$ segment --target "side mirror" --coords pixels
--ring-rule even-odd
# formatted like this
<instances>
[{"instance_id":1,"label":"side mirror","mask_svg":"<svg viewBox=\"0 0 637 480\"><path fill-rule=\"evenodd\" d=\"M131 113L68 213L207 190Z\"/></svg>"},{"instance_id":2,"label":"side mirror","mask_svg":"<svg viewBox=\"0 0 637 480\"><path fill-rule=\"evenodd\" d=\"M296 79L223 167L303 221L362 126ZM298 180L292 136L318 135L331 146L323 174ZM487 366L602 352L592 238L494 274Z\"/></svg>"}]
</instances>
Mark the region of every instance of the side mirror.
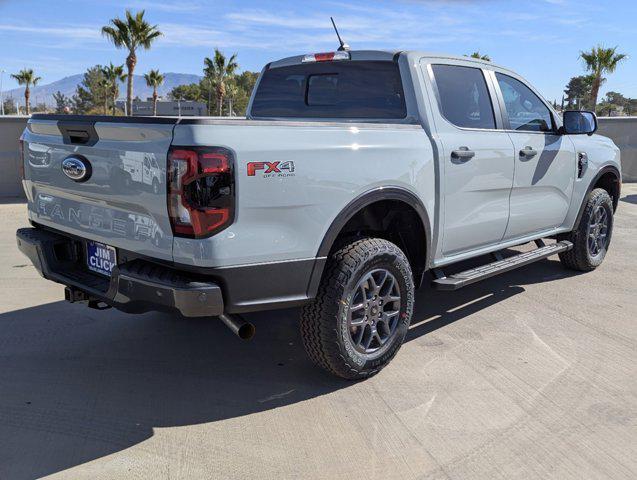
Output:
<instances>
[{"instance_id":1,"label":"side mirror","mask_svg":"<svg viewBox=\"0 0 637 480\"><path fill-rule=\"evenodd\" d=\"M585 134L592 135L597 130L598 126L597 118L594 112L588 111L580 111L575 110L571 111L563 111L563 125L561 128L563 134Z\"/></svg>"}]
</instances>

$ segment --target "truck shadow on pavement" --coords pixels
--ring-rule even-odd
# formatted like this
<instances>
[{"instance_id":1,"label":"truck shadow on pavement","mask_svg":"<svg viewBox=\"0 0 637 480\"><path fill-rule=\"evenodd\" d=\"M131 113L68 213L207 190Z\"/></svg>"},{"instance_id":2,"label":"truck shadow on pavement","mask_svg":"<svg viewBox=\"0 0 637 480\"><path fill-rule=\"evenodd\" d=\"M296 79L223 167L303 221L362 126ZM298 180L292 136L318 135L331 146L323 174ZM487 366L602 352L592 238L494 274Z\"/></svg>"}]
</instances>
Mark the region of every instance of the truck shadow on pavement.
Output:
<instances>
[{"instance_id":1,"label":"truck shadow on pavement","mask_svg":"<svg viewBox=\"0 0 637 480\"><path fill-rule=\"evenodd\" d=\"M20 204L24 204L26 200L25 199L24 197L16 196L0 196L0 205Z\"/></svg>"},{"instance_id":2,"label":"truck shadow on pavement","mask_svg":"<svg viewBox=\"0 0 637 480\"><path fill-rule=\"evenodd\" d=\"M624 202L635 204L637 204L637 194L632 194L622 197L620 200Z\"/></svg>"},{"instance_id":3,"label":"truck shadow on pavement","mask_svg":"<svg viewBox=\"0 0 637 480\"><path fill-rule=\"evenodd\" d=\"M348 387L351 383L331 377L311 365L303 350L297 328L298 309L251 314L248 318L257 326L257 335L251 343L238 340L218 321L177 318L162 314L131 316L113 310L95 311L61 301L0 314L0 478L32 479L58 472L128 448L152 437L156 428L201 424L239 417L290 405ZM554 280L572 275L556 261L542 261L525 269L500 276L457 292L436 292L425 286L417 292L417 310L407 341L411 341L524 291L524 285Z\"/></svg>"},{"instance_id":4,"label":"truck shadow on pavement","mask_svg":"<svg viewBox=\"0 0 637 480\"><path fill-rule=\"evenodd\" d=\"M417 291L415 308L410 329L405 341L411 341L478 312L515 295L525 292L524 285L539 283L544 283L578 275L583 273L564 268L560 261L546 259L510 272L502 274L468 286L456 291L436 291L429 285L425 285ZM478 266L488 261L487 255L476 259L458 263L447 274L453 273ZM504 252L505 257L519 253L520 252L512 249Z\"/></svg>"}]
</instances>

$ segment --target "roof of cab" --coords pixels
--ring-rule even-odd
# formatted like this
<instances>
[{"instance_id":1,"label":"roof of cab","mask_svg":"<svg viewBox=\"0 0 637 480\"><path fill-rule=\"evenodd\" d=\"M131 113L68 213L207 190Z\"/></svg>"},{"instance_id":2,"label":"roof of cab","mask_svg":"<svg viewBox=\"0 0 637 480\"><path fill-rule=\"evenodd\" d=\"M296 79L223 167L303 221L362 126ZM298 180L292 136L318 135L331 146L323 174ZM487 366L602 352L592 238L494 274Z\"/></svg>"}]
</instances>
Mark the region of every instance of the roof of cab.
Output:
<instances>
[{"instance_id":1,"label":"roof of cab","mask_svg":"<svg viewBox=\"0 0 637 480\"><path fill-rule=\"evenodd\" d=\"M397 53L402 53L398 51L368 50L354 50L349 51L351 60L380 60L391 61ZM295 65L301 63L304 57L309 54L319 53L317 52L308 52L308 54L298 55L285 58L272 62L267 65L267 68L276 68L286 66Z\"/></svg>"},{"instance_id":2,"label":"roof of cab","mask_svg":"<svg viewBox=\"0 0 637 480\"><path fill-rule=\"evenodd\" d=\"M394 59L397 54L406 55L413 58L431 58L462 61L495 67L507 70L506 68L489 61L478 59L471 57L459 56L441 53L426 52L413 50L349 50L351 60L365 60L390 61ZM270 63L265 68L274 68L293 65L301 63L306 54L284 58ZM318 52L308 52L309 55Z\"/></svg>"}]
</instances>

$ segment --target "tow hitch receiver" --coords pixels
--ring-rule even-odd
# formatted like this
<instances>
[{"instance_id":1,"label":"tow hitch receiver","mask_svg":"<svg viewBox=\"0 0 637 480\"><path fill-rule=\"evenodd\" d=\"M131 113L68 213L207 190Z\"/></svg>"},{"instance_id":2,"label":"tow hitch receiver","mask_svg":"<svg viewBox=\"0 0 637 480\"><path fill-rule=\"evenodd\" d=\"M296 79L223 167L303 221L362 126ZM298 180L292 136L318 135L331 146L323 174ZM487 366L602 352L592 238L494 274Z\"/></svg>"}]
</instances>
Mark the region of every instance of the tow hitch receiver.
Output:
<instances>
[{"instance_id":1,"label":"tow hitch receiver","mask_svg":"<svg viewBox=\"0 0 637 480\"><path fill-rule=\"evenodd\" d=\"M103 301L94 297L92 297L85 292L79 289L72 287L66 286L64 295L66 301L71 303L86 302L88 307L93 309L102 310L107 309L112 307Z\"/></svg>"},{"instance_id":2,"label":"tow hitch receiver","mask_svg":"<svg viewBox=\"0 0 637 480\"><path fill-rule=\"evenodd\" d=\"M89 300L89 295L84 292L78 289L71 287L66 286L64 294L65 296L65 300L71 303L84 302Z\"/></svg>"}]
</instances>

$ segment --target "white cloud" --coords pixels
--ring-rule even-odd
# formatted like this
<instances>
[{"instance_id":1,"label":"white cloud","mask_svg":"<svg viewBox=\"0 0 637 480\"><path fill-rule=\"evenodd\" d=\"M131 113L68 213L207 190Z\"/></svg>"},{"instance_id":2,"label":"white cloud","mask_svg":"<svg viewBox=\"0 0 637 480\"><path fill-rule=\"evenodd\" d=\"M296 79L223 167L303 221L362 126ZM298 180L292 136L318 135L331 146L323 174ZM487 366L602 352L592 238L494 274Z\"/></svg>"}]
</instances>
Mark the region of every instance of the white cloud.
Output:
<instances>
[{"instance_id":1,"label":"white cloud","mask_svg":"<svg viewBox=\"0 0 637 480\"><path fill-rule=\"evenodd\" d=\"M354 48L375 48L420 47L457 41L475 32L469 25L444 11L436 15L422 16L392 8L352 6L347 5L347 10L355 12L347 15L339 15L336 19L341 36ZM245 9L225 14L224 28L233 36L245 39L250 38L257 42L298 51L332 46L337 41L328 15L312 13L307 14L291 13L276 15L260 10ZM439 33L442 27L453 26L443 33Z\"/></svg>"},{"instance_id":2,"label":"white cloud","mask_svg":"<svg viewBox=\"0 0 637 480\"><path fill-rule=\"evenodd\" d=\"M24 26L25 25L5 24L0 24L0 31L22 33L28 33L50 35L58 37L68 38L82 40L97 40L101 38L101 32L100 27L94 26L84 26L70 25L66 27L42 27L34 25Z\"/></svg>"},{"instance_id":3,"label":"white cloud","mask_svg":"<svg viewBox=\"0 0 637 480\"><path fill-rule=\"evenodd\" d=\"M328 15L311 10L307 13L298 10L279 13L261 9L239 9L221 14L208 24L207 20L211 16L192 14L203 6L195 0L180 3L154 2L147 0L137 0L128 6L176 12L190 12L194 22L181 23L171 16L172 22L158 22L163 35L154 48L159 51L162 47L207 48L217 47L234 50L249 49L299 52L330 48L336 41ZM485 9L482 2L438 2L412 2L410 9L396 8L396 4L380 3L371 4L331 3L337 12L336 20L343 38L354 48L414 48L429 49L436 46L450 45L449 50L455 50L458 44L464 44L472 37L478 39L476 47L496 41L503 31L495 29L484 30L484 22L494 15L492 9ZM31 34L34 40L45 34L47 41L41 46L56 49L68 48L71 41L81 41L84 48L111 48L108 42L101 34L101 25L68 25L44 26L9 23L0 23L0 31ZM569 22L579 24L585 20L580 17L550 17L540 9L529 9L521 14L513 10L498 14L503 21L511 20L531 22L548 21L558 24ZM463 15L456 14L459 8ZM556 2L561 0L545 0Z\"/></svg>"},{"instance_id":4,"label":"white cloud","mask_svg":"<svg viewBox=\"0 0 637 480\"><path fill-rule=\"evenodd\" d=\"M140 1L126 2L126 7L132 9L141 9L150 11L155 10L173 13L190 13L201 9L202 5L197 2L182 1L173 3L169 3L139 0Z\"/></svg>"}]
</instances>

